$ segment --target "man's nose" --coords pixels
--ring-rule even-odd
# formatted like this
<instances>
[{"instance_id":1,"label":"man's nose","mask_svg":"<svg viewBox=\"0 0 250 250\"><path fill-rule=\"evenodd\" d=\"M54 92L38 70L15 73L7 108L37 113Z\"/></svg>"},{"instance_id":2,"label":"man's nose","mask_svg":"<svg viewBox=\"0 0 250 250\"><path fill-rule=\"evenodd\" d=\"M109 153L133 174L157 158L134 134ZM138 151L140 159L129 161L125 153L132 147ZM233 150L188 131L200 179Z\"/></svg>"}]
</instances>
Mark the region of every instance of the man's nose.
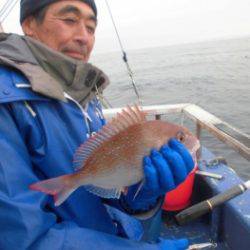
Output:
<instances>
[{"instance_id":1,"label":"man's nose","mask_svg":"<svg viewBox=\"0 0 250 250\"><path fill-rule=\"evenodd\" d=\"M75 36L75 40L82 45L84 45L88 43L89 39L89 33L85 24L82 24L78 26L80 27L76 30Z\"/></svg>"}]
</instances>

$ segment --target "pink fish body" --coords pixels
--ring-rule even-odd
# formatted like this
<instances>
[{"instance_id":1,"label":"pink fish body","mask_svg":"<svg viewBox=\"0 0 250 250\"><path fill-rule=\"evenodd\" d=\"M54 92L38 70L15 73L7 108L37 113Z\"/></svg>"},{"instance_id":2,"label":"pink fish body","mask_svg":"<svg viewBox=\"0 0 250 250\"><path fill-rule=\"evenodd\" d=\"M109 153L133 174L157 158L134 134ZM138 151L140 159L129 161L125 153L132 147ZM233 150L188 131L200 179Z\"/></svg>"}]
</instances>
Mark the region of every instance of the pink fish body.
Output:
<instances>
[{"instance_id":1,"label":"pink fish body","mask_svg":"<svg viewBox=\"0 0 250 250\"><path fill-rule=\"evenodd\" d=\"M169 139L175 137L183 142L193 156L199 147L199 141L184 127L163 121L157 120L151 121L147 121L144 113L136 106L132 107L128 107L119 114L109 123L102 128L97 134L92 137L85 143L80 146L75 155L75 162L78 170L75 173L39 182L31 185L30 188L34 190L38 190L54 196L55 201L55 205L60 205L74 190L83 185L88 191L105 198L118 198L123 190L127 187L143 180L144 175L142 165L142 160L145 155L149 155L152 148L159 149L162 145L166 144Z\"/></svg>"}]
</instances>

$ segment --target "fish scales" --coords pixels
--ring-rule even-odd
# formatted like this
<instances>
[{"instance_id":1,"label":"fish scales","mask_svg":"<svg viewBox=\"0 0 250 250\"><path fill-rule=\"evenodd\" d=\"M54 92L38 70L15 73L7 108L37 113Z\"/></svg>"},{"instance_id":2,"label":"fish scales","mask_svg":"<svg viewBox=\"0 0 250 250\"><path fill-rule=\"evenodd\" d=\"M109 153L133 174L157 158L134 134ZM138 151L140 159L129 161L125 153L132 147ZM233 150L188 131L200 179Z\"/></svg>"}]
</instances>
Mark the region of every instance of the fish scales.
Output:
<instances>
[{"instance_id":1,"label":"fish scales","mask_svg":"<svg viewBox=\"0 0 250 250\"><path fill-rule=\"evenodd\" d=\"M175 137L183 142L191 152L198 150L199 142L196 137L191 134L185 127L159 120L151 121L146 121L144 113L136 106L134 107L128 107L119 114L99 132L86 143L81 146L77 154L78 157L83 151L84 158L82 161L81 169L70 175L63 176L33 184L30 188L51 194L56 192L56 205L60 205L70 194L80 186L84 186L89 191L105 198L118 198L120 191L129 186L139 182L143 179L143 173L142 160L145 155L149 155L152 148L158 149L171 138ZM85 148L88 148L88 153L86 153ZM51 190L53 187L53 193Z\"/></svg>"}]
</instances>

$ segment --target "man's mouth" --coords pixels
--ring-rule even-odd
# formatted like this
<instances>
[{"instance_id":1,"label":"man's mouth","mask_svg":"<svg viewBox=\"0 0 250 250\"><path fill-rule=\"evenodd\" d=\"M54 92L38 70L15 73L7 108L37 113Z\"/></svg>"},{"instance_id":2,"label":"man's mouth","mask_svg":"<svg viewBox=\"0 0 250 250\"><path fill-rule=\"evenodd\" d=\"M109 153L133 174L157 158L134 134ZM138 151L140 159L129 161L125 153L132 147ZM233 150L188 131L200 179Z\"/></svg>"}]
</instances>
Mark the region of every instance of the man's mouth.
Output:
<instances>
[{"instance_id":1,"label":"man's mouth","mask_svg":"<svg viewBox=\"0 0 250 250\"><path fill-rule=\"evenodd\" d=\"M76 51L64 51L66 52L62 52L67 55L68 55L68 56L78 60L83 60L84 61L86 57L83 53L80 53Z\"/></svg>"}]
</instances>

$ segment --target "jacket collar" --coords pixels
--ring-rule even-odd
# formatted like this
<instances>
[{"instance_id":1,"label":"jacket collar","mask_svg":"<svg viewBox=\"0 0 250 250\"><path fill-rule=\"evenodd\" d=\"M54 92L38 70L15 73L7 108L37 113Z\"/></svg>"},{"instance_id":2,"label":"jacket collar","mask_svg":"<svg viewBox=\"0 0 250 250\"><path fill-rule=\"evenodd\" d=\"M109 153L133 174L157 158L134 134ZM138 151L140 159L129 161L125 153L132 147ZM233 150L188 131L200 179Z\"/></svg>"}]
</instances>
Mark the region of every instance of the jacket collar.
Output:
<instances>
[{"instance_id":1,"label":"jacket collar","mask_svg":"<svg viewBox=\"0 0 250 250\"><path fill-rule=\"evenodd\" d=\"M66 92L83 105L95 96L96 87L100 93L109 83L108 77L100 70L96 67L88 63L84 63L70 58L49 48L41 43L31 38L12 34L0 34L0 64L15 68L24 74L29 81L34 92L59 100L65 101L64 92Z\"/></svg>"}]
</instances>

